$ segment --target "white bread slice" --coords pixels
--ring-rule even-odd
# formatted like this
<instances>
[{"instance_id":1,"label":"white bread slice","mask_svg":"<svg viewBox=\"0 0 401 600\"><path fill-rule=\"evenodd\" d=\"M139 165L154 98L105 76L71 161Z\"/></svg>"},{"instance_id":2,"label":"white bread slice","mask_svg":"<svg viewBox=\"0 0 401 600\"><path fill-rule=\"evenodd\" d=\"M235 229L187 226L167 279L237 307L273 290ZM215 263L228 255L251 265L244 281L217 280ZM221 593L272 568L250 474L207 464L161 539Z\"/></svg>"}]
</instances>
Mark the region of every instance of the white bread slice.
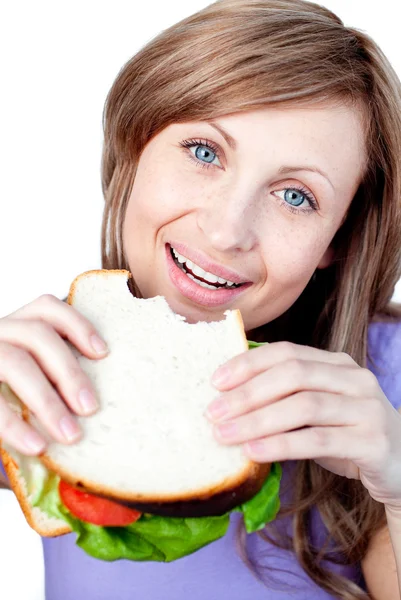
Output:
<instances>
[{"instance_id":1,"label":"white bread slice","mask_svg":"<svg viewBox=\"0 0 401 600\"><path fill-rule=\"evenodd\" d=\"M236 486L260 474L262 467L246 458L239 446L223 446L214 439L211 425L204 416L205 407L219 394L209 380L219 365L248 349L241 316L238 310L226 311L224 321L190 323L171 310L164 297L140 299L133 296L128 288L129 271L88 271L77 277L71 287L68 302L91 321L110 347L109 355L101 360L90 360L74 350L81 366L94 383L101 409L91 417L79 418L84 434L81 441L71 446L51 442L41 460L48 468L75 485L78 481L87 490L130 501L159 502L205 498Z\"/></svg>"}]
</instances>

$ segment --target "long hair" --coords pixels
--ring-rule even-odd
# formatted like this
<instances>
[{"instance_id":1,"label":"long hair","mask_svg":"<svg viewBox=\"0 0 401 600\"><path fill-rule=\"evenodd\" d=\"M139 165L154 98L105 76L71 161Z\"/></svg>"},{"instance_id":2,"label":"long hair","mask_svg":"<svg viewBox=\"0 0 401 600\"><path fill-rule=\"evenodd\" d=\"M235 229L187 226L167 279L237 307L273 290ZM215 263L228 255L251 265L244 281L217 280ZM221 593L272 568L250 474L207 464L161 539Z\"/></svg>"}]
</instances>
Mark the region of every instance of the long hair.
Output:
<instances>
[{"instance_id":1,"label":"long hair","mask_svg":"<svg viewBox=\"0 0 401 600\"><path fill-rule=\"evenodd\" d=\"M365 173L343 223L332 240L336 256L331 266L318 272L316 281L311 281L297 300L284 314L254 332L259 341L287 340L332 351L349 353L360 366L367 365L367 332L370 321L401 318L401 308L390 302L401 274L401 84L389 62L372 39L359 30L345 27L340 19L328 9L302 0L220 0L164 31L139 51L120 71L107 97L104 114L104 145L102 161L102 183L105 205L102 233L102 262L104 268L129 268L122 245L122 226L140 155L150 139L172 123L203 120L279 105L295 105L323 101L362 107L364 115L367 162ZM365 555L371 537L384 522L384 508L372 499L360 483L336 476L320 467L313 461L299 461L294 482L292 506L283 508L282 514L293 514L294 536L284 541L271 524L259 535L279 545L290 544L306 573L323 589L344 600L369 598L357 585L323 566L321 557L311 545L308 534L311 507L318 509L333 541L349 563L358 563ZM242 554L246 560L246 547L242 540ZM252 563L252 569L257 572L258 566Z\"/></svg>"}]
</instances>

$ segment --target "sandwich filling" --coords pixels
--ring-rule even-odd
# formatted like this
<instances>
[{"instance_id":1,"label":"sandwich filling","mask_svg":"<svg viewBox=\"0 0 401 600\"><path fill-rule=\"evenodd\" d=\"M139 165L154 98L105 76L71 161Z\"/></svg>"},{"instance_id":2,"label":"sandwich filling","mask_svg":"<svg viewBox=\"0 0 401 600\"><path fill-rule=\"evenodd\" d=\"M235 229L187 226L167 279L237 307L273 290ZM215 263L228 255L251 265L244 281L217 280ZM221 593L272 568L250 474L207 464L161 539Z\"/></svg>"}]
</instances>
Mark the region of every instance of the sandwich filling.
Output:
<instances>
[{"instance_id":1,"label":"sandwich filling","mask_svg":"<svg viewBox=\"0 0 401 600\"><path fill-rule=\"evenodd\" d=\"M169 562L190 554L225 535L229 526L232 513L241 513L246 531L250 533L263 529L267 523L275 518L280 506L279 490L282 471L279 463L273 463L259 491L248 500L217 516L185 517L170 517L138 511L127 507L115 500L97 496L83 489L79 489L62 480L59 475L46 467L40 457L24 456L12 448L4 447L18 469L18 481L14 483L21 496L27 500L25 507L36 526L45 516L56 520L57 528L63 521L76 535L76 543L90 556L107 561L125 559L137 561L154 561ZM17 408L23 406L7 384L1 384L1 393ZM248 340L249 349L263 345Z\"/></svg>"}]
</instances>

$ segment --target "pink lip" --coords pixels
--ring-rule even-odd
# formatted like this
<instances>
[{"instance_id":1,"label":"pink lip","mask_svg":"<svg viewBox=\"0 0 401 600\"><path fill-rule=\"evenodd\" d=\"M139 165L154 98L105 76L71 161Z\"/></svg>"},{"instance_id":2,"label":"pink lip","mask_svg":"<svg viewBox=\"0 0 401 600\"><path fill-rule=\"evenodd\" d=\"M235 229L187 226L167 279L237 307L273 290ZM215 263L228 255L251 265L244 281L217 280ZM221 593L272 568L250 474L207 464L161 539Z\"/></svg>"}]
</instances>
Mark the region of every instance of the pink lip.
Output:
<instances>
[{"instance_id":1,"label":"pink lip","mask_svg":"<svg viewBox=\"0 0 401 600\"><path fill-rule=\"evenodd\" d=\"M174 285L182 295L196 303L208 307L218 307L230 303L247 289L252 284L251 282L241 285L241 287L232 289L222 288L216 288L216 290L211 290L201 287L188 277L176 264L172 257L170 244L165 245L168 272L171 280ZM182 254L188 258L190 257L182 252ZM177 248L177 251L181 254L181 250ZM224 277L225 278L234 281L232 278Z\"/></svg>"},{"instance_id":2,"label":"pink lip","mask_svg":"<svg viewBox=\"0 0 401 600\"><path fill-rule=\"evenodd\" d=\"M235 272L227 268L213 262L201 252L192 250L183 244L177 242L170 244L177 252L193 262L206 271L231 282L239 284L244 283L248 283L251 281L247 277L242 275L241 273Z\"/></svg>"}]
</instances>

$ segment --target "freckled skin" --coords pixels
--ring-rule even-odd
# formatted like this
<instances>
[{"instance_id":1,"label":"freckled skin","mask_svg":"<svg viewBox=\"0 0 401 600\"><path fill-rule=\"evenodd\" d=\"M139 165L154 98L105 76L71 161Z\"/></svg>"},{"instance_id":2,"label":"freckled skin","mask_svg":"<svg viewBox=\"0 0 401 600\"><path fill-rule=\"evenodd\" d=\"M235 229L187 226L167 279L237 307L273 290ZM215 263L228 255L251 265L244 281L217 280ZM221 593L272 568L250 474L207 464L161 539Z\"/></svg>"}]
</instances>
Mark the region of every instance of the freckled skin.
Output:
<instances>
[{"instance_id":1,"label":"freckled skin","mask_svg":"<svg viewBox=\"0 0 401 600\"><path fill-rule=\"evenodd\" d=\"M247 332L272 320L287 310L300 295L316 269L328 267L332 257L330 243L341 223L361 180L366 153L364 144L361 113L355 108L329 106L321 104L302 108L270 108L221 118L216 121L238 142L236 150L231 149L220 133L206 122L171 124L151 140L142 153L126 214L123 231L124 252L143 297L165 296L173 310L185 316L189 322L220 320L227 309L240 308ZM170 281L166 266L165 242L182 242L194 249L200 249L214 261L246 275L254 284L229 305L216 308L203 307L182 296ZM295 190L295 199L302 205L292 206L287 195L293 193L294 186L307 191L317 202L319 210L313 211L302 192ZM179 144L186 139L209 140L218 148L217 154L202 145L185 149ZM295 170L284 174L279 171L283 166L314 166L325 173L329 180L315 172ZM196 162L207 166L200 169ZM209 161L205 162L205 150Z\"/></svg>"}]
</instances>

